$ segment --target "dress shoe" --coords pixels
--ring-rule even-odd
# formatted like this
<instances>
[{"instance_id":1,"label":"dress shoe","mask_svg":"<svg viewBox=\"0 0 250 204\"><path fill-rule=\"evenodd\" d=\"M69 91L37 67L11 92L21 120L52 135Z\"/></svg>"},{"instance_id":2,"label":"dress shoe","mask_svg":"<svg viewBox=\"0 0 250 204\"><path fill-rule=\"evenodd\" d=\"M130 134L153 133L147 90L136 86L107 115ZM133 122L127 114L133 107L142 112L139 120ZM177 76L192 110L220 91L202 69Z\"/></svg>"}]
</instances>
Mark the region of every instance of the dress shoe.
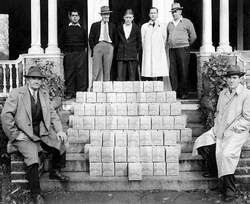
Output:
<instances>
[{"instance_id":1,"label":"dress shoe","mask_svg":"<svg viewBox=\"0 0 250 204\"><path fill-rule=\"evenodd\" d=\"M43 197L39 194L37 195L33 198L34 204L44 204L45 203Z\"/></svg>"},{"instance_id":2,"label":"dress shoe","mask_svg":"<svg viewBox=\"0 0 250 204\"><path fill-rule=\"evenodd\" d=\"M62 174L61 174L59 170L54 170L54 171L50 173L49 178L50 179L54 179L58 180L62 182L67 182L71 179L69 177Z\"/></svg>"},{"instance_id":3,"label":"dress shoe","mask_svg":"<svg viewBox=\"0 0 250 204\"><path fill-rule=\"evenodd\" d=\"M224 196L223 201L226 202L230 202L234 201L236 197L234 196Z\"/></svg>"},{"instance_id":4,"label":"dress shoe","mask_svg":"<svg viewBox=\"0 0 250 204\"><path fill-rule=\"evenodd\" d=\"M202 174L203 177L208 178L216 178L218 176L208 173L210 172L206 172Z\"/></svg>"}]
</instances>

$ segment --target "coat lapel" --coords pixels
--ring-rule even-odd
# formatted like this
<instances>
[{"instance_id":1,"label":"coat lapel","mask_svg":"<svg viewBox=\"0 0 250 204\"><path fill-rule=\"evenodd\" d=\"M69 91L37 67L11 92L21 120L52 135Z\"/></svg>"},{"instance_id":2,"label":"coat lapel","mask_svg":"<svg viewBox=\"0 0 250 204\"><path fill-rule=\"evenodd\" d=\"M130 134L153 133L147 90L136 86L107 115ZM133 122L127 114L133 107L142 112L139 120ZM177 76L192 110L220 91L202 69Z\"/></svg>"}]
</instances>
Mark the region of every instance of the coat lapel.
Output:
<instances>
[{"instance_id":1,"label":"coat lapel","mask_svg":"<svg viewBox=\"0 0 250 204\"><path fill-rule=\"evenodd\" d=\"M30 120L31 121L32 121L31 106L30 94L27 86L25 86L25 88L23 90L22 101L28 116Z\"/></svg>"},{"instance_id":2,"label":"coat lapel","mask_svg":"<svg viewBox=\"0 0 250 204\"><path fill-rule=\"evenodd\" d=\"M49 124L50 126L49 121L50 123L48 111L49 107L49 103L46 99L46 92L42 90L39 90L39 96L42 109L43 117L46 128L49 129Z\"/></svg>"}]
</instances>

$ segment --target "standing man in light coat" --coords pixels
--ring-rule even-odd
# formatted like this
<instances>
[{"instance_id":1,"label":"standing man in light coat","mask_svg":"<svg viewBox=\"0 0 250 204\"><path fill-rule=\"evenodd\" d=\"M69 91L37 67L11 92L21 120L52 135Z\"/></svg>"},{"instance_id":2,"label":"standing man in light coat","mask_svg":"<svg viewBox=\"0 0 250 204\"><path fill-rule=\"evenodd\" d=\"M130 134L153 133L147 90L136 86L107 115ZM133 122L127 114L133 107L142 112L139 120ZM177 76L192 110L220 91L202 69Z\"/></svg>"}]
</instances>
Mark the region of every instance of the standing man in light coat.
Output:
<instances>
[{"instance_id":1,"label":"standing man in light coat","mask_svg":"<svg viewBox=\"0 0 250 204\"><path fill-rule=\"evenodd\" d=\"M242 147L249 137L250 121L250 90L249 90L241 84L242 77L245 73L240 71L240 66L231 66L228 70L226 75L227 79L228 88L226 88L220 93L217 105L216 117L214 122L213 133L215 137L216 147L216 158L218 171L219 185L224 196L224 202L232 202L235 198L235 191L236 191L234 174L240 157ZM204 136L202 140L198 138L195 144L195 148L212 144L212 142L208 143L209 139L204 139ZM207 134L207 137L211 137L211 134Z\"/></svg>"},{"instance_id":2,"label":"standing man in light coat","mask_svg":"<svg viewBox=\"0 0 250 204\"><path fill-rule=\"evenodd\" d=\"M142 57L142 71L141 75L147 80L157 79L162 80L162 77L170 75L169 74L169 70L167 61L167 57L165 48L166 38L166 26L157 21L158 15L158 9L154 7L152 7L149 13L150 21L142 25L141 31L142 41L143 54Z\"/></svg>"}]
</instances>

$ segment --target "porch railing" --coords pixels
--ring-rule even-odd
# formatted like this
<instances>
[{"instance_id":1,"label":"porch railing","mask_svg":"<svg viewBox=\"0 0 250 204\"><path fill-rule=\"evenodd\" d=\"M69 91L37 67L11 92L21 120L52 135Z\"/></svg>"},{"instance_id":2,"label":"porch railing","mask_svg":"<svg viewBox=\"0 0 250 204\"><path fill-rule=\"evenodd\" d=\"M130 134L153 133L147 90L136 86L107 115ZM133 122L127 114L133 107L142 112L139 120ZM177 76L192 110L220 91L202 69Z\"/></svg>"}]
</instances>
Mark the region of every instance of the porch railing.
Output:
<instances>
[{"instance_id":1,"label":"porch railing","mask_svg":"<svg viewBox=\"0 0 250 204\"><path fill-rule=\"evenodd\" d=\"M14 88L22 86L25 83L24 78L24 59L21 54L17 60L0 60L0 97L4 97L8 96L9 92Z\"/></svg>"}]
</instances>

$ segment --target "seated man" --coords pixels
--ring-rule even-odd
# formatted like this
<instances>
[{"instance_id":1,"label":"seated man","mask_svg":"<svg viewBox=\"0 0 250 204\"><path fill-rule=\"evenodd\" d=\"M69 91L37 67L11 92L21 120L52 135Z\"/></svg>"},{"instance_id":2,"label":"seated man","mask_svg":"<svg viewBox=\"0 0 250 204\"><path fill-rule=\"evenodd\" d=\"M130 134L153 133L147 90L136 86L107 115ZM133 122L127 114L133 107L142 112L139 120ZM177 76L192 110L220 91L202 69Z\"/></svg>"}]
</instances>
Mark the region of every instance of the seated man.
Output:
<instances>
[{"instance_id":1,"label":"seated man","mask_svg":"<svg viewBox=\"0 0 250 204\"><path fill-rule=\"evenodd\" d=\"M40 87L44 77L38 67L33 66L29 70L27 76L26 74L27 85L14 89L10 94L6 101L1 115L2 125L3 129L11 144L17 148L20 153L24 156L24 161L27 166L27 178L29 182L29 186L31 191L31 195L35 203L44 203L41 193L38 168L39 159L38 154L41 148L50 153L52 153L52 168L49 177L51 179L57 179L61 181L69 181L69 178L60 173L61 163L64 157L64 165L65 163L65 152L64 143L67 139L67 137L63 130L61 122L54 108L50 104L48 92Z\"/></svg>"}]
</instances>

